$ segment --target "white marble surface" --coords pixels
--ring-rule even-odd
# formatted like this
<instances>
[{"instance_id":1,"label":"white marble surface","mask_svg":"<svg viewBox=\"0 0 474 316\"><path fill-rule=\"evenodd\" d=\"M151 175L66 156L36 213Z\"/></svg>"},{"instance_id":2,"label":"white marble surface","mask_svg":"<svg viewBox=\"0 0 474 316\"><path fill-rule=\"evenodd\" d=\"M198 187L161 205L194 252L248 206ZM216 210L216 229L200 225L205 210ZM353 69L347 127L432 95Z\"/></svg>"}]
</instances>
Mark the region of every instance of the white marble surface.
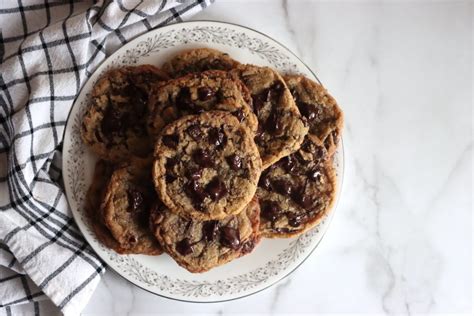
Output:
<instances>
[{"instance_id":1,"label":"white marble surface","mask_svg":"<svg viewBox=\"0 0 474 316\"><path fill-rule=\"evenodd\" d=\"M176 302L155 296L128 283L111 271L107 272L82 315L200 314L367 313L407 314L414 313L472 313L472 285L472 179L473 3L468 1L464 3L417 1L368 2L270 1L221 1L194 18L226 21L248 26L270 35L296 52L318 75L343 108L346 119L344 138L346 161L343 195L331 227L317 250L295 273L277 285L251 297L231 302L215 304L195 304Z\"/></svg>"}]
</instances>

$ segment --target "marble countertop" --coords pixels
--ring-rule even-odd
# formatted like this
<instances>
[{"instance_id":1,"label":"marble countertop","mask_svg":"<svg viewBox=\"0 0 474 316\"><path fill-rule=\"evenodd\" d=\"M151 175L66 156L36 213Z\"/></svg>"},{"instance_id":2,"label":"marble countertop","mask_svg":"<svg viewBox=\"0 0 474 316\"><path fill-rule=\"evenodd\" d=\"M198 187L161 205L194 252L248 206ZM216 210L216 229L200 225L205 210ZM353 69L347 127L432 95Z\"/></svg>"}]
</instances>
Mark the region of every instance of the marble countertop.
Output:
<instances>
[{"instance_id":1,"label":"marble countertop","mask_svg":"<svg viewBox=\"0 0 474 316\"><path fill-rule=\"evenodd\" d=\"M346 122L344 136L346 163L343 194L331 226L319 247L303 265L289 277L267 290L243 299L224 303L204 304L181 303L156 296L132 285L111 271L107 272L82 315L143 315L152 311L158 314L203 314L364 313L470 313L472 309L472 102L473 80L472 76L473 4L468 1L463 3L419 1L380 2L270 1L220 1L193 18L231 22L254 28L278 40L295 52L313 69L344 110Z\"/></svg>"}]
</instances>

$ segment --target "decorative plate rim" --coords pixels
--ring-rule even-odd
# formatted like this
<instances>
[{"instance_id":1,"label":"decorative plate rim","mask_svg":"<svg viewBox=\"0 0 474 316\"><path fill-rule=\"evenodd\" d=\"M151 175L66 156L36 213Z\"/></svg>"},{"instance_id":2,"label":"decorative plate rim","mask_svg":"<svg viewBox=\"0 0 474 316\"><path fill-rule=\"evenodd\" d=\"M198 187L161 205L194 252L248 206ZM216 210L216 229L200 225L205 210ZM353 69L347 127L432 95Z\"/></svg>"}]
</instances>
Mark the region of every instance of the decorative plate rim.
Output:
<instances>
[{"instance_id":1,"label":"decorative plate rim","mask_svg":"<svg viewBox=\"0 0 474 316\"><path fill-rule=\"evenodd\" d=\"M345 168L345 157L342 137L338 149L339 153L337 158L340 169L340 174L337 180L337 192L335 200L332 207L323 220L324 228L320 233L318 225L309 232L315 231L314 235L320 234L319 238L312 248L305 253L303 258L295 260L296 265L288 270L288 267L281 269L283 273L273 280L267 284L263 281L264 286L254 291L249 289L243 290L244 294L224 299L202 300L189 300L171 296L173 294L168 294L158 293L140 284L140 280L135 280L124 275L126 273L108 263L114 260L110 258L104 259L106 253L100 254L82 231L81 226L77 223L81 222L85 226L89 226L82 217L81 206L77 205L75 209L71 208L69 186L67 184L66 174L70 173L63 167L67 167L67 158L68 154L63 154L62 158L63 170L62 178L65 186L67 200L70 207L76 224L90 246L107 265L113 271L121 277L142 289L153 294L169 299L183 302L194 303L216 303L230 301L246 297L260 292L272 286L286 278L301 266L313 253L324 237L330 224L338 205L343 188L343 183ZM145 37L151 33L158 31L162 32L169 28L170 32L178 26L183 26L195 24L199 25L203 23L208 27L217 26L229 26L256 33L267 40L275 43L281 47L290 56L298 60L315 79L320 83L319 79L316 75L300 58L284 45L267 35L252 28L233 23L205 20L197 20L178 23L151 30L148 32L138 36L126 44L130 46L135 42L137 47ZM98 73L102 73L111 66L117 65L116 59L119 59L122 49L119 49L100 63L93 74ZM78 99L82 98L83 90L91 80L90 76L79 93L68 115L67 122L63 134L63 139L66 144L65 137L68 131L74 130L72 120L72 113L77 104ZM297 242L308 233L305 233L293 241ZM129 257L134 260L131 256L117 255L119 257ZM108 60L110 65L103 67ZM105 247L99 243L100 248ZM122 65L127 63L122 61ZM136 61L130 63L133 65ZM128 49L124 52L128 53Z\"/></svg>"}]
</instances>

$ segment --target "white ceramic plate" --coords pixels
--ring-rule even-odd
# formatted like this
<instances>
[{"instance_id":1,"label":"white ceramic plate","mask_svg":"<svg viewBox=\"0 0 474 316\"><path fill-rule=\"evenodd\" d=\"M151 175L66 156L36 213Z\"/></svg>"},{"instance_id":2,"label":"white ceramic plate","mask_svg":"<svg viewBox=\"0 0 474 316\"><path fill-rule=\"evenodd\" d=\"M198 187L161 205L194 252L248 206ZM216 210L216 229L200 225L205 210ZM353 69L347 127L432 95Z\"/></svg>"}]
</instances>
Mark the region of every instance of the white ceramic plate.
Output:
<instances>
[{"instance_id":1,"label":"white ceramic plate","mask_svg":"<svg viewBox=\"0 0 474 316\"><path fill-rule=\"evenodd\" d=\"M156 257L140 255L120 255L100 244L91 230L84 213L84 206L86 191L90 184L96 158L82 143L80 136L80 123L87 106L92 88L97 79L108 69L124 65L149 64L160 65L171 56L180 51L198 47L210 47L229 53L231 57L241 62L273 67L282 73L301 73L313 79L318 80L311 70L288 49L269 37L253 30L236 25L217 22L199 21L172 25L148 32L125 45L106 60L91 77L83 88L73 107L66 126L63 150L63 175L67 196L75 221L89 243L101 258L120 275L136 285L158 295L179 300L197 302L214 302L234 299L253 294L274 284L295 270L316 248L328 226L334 210L316 227L298 238L286 239L263 240L254 252L230 263L202 274L193 274L180 267L167 254ZM335 162L339 181L338 196L341 188L343 170L343 151L341 145L337 152Z\"/></svg>"}]
</instances>

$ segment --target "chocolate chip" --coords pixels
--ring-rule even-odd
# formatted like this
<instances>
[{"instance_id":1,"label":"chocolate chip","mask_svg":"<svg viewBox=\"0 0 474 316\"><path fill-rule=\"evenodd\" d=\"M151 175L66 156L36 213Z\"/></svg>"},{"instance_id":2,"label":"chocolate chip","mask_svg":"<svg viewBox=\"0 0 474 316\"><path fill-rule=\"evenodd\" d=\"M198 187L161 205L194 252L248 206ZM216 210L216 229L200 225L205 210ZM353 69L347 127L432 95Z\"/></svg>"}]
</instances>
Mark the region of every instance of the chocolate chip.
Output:
<instances>
[{"instance_id":1,"label":"chocolate chip","mask_svg":"<svg viewBox=\"0 0 474 316\"><path fill-rule=\"evenodd\" d=\"M165 165L166 169L172 169L178 164L179 160L177 157L173 157L171 158L167 158L166 163Z\"/></svg>"},{"instance_id":2,"label":"chocolate chip","mask_svg":"<svg viewBox=\"0 0 474 316\"><path fill-rule=\"evenodd\" d=\"M301 113L308 121L312 121L320 114L321 110L317 108L313 105L308 103L302 102L298 102L297 105Z\"/></svg>"},{"instance_id":3,"label":"chocolate chip","mask_svg":"<svg viewBox=\"0 0 474 316\"><path fill-rule=\"evenodd\" d=\"M135 189L131 188L129 188L127 192L128 198L128 202L132 212L135 212L142 211L144 207L144 199L143 194L139 191Z\"/></svg>"},{"instance_id":4,"label":"chocolate chip","mask_svg":"<svg viewBox=\"0 0 474 316\"><path fill-rule=\"evenodd\" d=\"M194 124L190 126L189 126L186 131L194 140L198 141L202 139L202 132L198 124Z\"/></svg>"},{"instance_id":5,"label":"chocolate chip","mask_svg":"<svg viewBox=\"0 0 474 316\"><path fill-rule=\"evenodd\" d=\"M179 135L175 134L171 134L173 135L163 135L162 138L163 144L173 149L176 149L179 141Z\"/></svg>"},{"instance_id":6,"label":"chocolate chip","mask_svg":"<svg viewBox=\"0 0 474 316\"><path fill-rule=\"evenodd\" d=\"M211 145L216 145L214 146L220 147L225 144L226 140L226 137L222 129L218 128L211 128L209 131L208 140Z\"/></svg>"},{"instance_id":7,"label":"chocolate chip","mask_svg":"<svg viewBox=\"0 0 474 316\"><path fill-rule=\"evenodd\" d=\"M210 242L214 240L217 236L219 229L218 221L214 220L210 220L212 221L208 221L204 222L202 229L202 234L205 241Z\"/></svg>"},{"instance_id":8,"label":"chocolate chip","mask_svg":"<svg viewBox=\"0 0 474 316\"><path fill-rule=\"evenodd\" d=\"M247 254L251 252L255 247L255 243L254 239L250 239L243 244L241 249L242 253L243 254Z\"/></svg>"},{"instance_id":9,"label":"chocolate chip","mask_svg":"<svg viewBox=\"0 0 474 316\"><path fill-rule=\"evenodd\" d=\"M240 244L240 239L239 230L236 229L231 227L225 226L226 227L221 227L220 232L221 230L221 235L220 242L221 242L223 246L233 249L238 249L238 248Z\"/></svg>"},{"instance_id":10,"label":"chocolate chip","mask_svg":"<svg viewBox=\"0 0 474 316\"><path fill-rule=\"evenodd\" d=\"M194 104L191 99L191 94L189 88L182 88L176 97L176 103L179 108L183 110L192 111L194 110Z\"/></svg>"},{"instance_id":11,"label":"chocolate chip","mask_svg":"<svg viewBox=\"0 0 474 316\"><path fill-rule=\"evenodd\" d=\"M268 171L264 171L261 175L258 184L258 186L263 188L268 191L272 191L271 187L271 183L269 178Z\"/></svg>"},{"instance_id":12,"label":"chocolate chip","mask_svg":"<svg viewBox=\"0 0 474 316\"><path fill-rule=\"evenodd\" d=\"M242 109L240 109L238 110L233 112L232 114L235 116L236 116L239 121L239 122L243 122L245 119L245 114Z\"/></svg>"},{"instance_id":13,"label":"chocolate chip","mask_svg":"<svg viewBox=\"0 0 474 316\"><path fill-rule=\"evenodd\" d=\"M321 181L321 177L322 177L321 173L319 169L312 169L307 172L307 176L310 180L314 181L319 182Z\"/></svg>"},{"instance_id":14,"label":"chocolate chip","mask_svg":"<svg viewBox=\"0 0 474 316\"><path fill-rule=\"evenodd\" d=\"M242 161L241 157L235 154L232 155L227 157L226 158L226 159L231 169L235 171L239 170L242 166Z\"/></svg>"},{"instance_id":15,"label":"chocolate chip","mask_svg":"<svg viewBox=\"0 0 474 316\"><path fill-rule=\"evenodd\" d=\"M204 191L201 185L198 181L194 180L190 180L186 185L185 190L188 196L191 198L195 205L199 205L203 202L207 195Z\"/></svg>"},{"instance_id":16,"label":"chocolate chip","mask_svg":"<svg viewBox=\"0 0 474 316\"><path fill-rule=\"evenodd\" d=\"M279 93L283 92L284 84L280 81L276 81L278 82L274 83L270 89L270 90L274 92Z\"/></svg>"},{"instance_id":17,"label":"chocolate chip","mask_svg":"<svg viewBox=\"0 0 474 316\"><path fill-rule=\"evenodd\" d=\"M288 224L293 227L297 227L299 226L307 220L307 217L303 214L288 213L287 215L288 219Z\"/></svg>"},{"instance_id":18,"label":"chocolate chip","mask_svg":"<svg viewBox=\"0 0 474 316\"><path fill-rule=\"evenodd\" d=\"M278 202L272 201L263 201L262 204L263 206L261 212L261 216L265 219L272 222L276 221L279 216L280 216L281 210L280 206L279 206Z\"/></svg>"},{"instance_id":19,"label":"chocolate chip","mask_svg":"<svg viewBox=\"0 0 474 316\"><path fill-rule=\"evenodd\" d=\"M195 150L192 156L193 156L193 161L202 167L211 167L215 164L214 163L213 159L210 153L206 150L200 149L196 149L198 150Z\"/></svg>"},{"instance_id":20,"label":"chocolate chip","mask_svg":"<svg viewBox=\"0 0 474 316\"><path fill-rule=\"evenodd\" d=\"M280 164L284 169L287 172L293 172L295 168L296 163L294 158L293 155L290 155L285 157L280 160Z\"/></svg>"},{"instance_id":21,"label":"chocolate chip","mask_svg":"<svg viewBox=\"0 0 474 316\"><path fill-rule=\"evenodd\" d=\"M305 194L304 189L305 188L297 188L299 189L293 191L291 197L293 201L305 209L309 209L312 207L313 203L313 201L310 196Z\"/></svg>"},{"instance_id":22,"label":"chocolate chip","mask_svg":"<svg viewBox=\"0 0 474 316\"><path fill-rule=\"evenodd\" d=\"M200 87L198 90L198 96L201 101L206 101L210 99L214 96L215 92L211 89L208 87Z\"/></svg>"},{"instance_id":23,"label":"chocolate chip","mask_svg":"<svg viewBox=\"0 0 474 316\"><path fill-rule=\"evenodd\" d=\"M272 111L269 116L266 122L265 123L265 128L272 134L279 135L283 132L283 127L281 123L279 118L279 114L275 111Z\"/></svg>"},{"instance_id":24,"label":"chocolate chip","mask_svg":"<svg viewBox=\"0 0 474 316\"><path fill-rule=\"evenodd\" d=\"M206 187L206 191L211 199L214 201L217 201L227 194L227 189L224 182L217 177L216 177L212 180L210 181Z\"/></svg>"},{"instance_id":25,"label":"chocolate chip","mask_svg":"<svg viewBox=\"0 0 474 316\"><path fill-rule=\"evenodd\" d=\"M177 179L173 174L166 172L165 179L166 183L170 183L173 182Z\"/></svg>"},{"instance_id":26,"label":"chocolate chip","mask_svg":"<svg viewBox=\"0 0 474 316\"><path fill-rule=\"evenodd\" d=\"M272 182L272 188L277 192L283 195L290 196L292 193L293 189L292 184L284 180L275 180L273 181Z\"/></svg>"},{"instance_id":27,"label":"chocolate chip","mask_svg":"<svg viewBox=\"0 0 474 316\"><path fill-rule=\"evenodd\" d=\"M184 238L184 239L177 243L176 245L176 249L181 255L185 256L190 254L193 252L193 248L188 238Z\"/></svg>"}]
</instances>

